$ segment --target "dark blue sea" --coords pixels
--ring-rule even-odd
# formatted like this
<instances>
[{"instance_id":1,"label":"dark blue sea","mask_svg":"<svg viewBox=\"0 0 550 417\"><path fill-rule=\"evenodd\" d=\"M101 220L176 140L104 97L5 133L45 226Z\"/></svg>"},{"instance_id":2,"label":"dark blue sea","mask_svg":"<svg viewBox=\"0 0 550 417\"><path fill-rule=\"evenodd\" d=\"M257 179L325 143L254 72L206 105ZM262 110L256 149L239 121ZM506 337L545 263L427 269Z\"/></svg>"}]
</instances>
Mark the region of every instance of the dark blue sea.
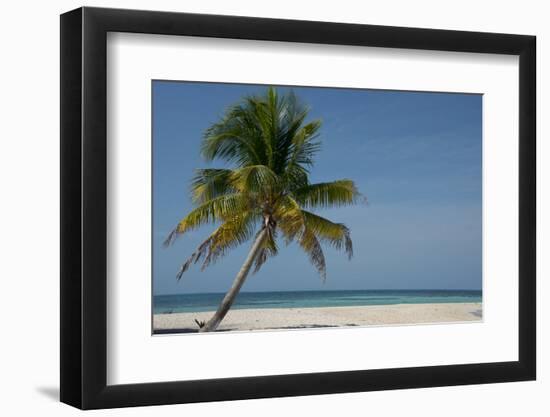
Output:
<instances>
[{"instance_id":1,"label":"dark blue sea","mask_svg":"<svg viewBox=\"0 0 550 417\"><path fill-rule=\"evenodd\" d=\"M404 304L449 303L482 302L482 292L475 290L344 290L340 291L296 291L274 292L240 292L231 309L287 308L327 307L340 306L358 306ZM155 295L153 299L153 314L212 311L216 309L225 293L203 293L198 294Z\"/></svg>"}]
</instances>

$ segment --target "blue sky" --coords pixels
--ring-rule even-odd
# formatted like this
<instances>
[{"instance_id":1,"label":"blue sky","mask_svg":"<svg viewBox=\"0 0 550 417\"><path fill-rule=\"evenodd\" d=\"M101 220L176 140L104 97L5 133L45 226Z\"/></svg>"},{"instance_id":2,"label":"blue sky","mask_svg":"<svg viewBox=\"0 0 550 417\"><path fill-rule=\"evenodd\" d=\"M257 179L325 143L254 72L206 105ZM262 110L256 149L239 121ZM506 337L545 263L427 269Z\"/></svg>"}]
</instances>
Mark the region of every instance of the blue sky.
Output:
<instances>
[{"instance_id":1,"label":"blue sky","mask_svg":"<svg viewBox=\"0 0 550 417\"><path fill-rule=\"evenodd\" d=\"M351 229L355 255L351 261L342 253L325 246L328 278L324 284L297 244L282 245L278 256L269 260L257 274L250 276L241 291L273 291L363 289L482 289L482 95L293 87L294 92L311 108L311 119L323 119L321 133L322 149L311 172L311 182L318 182L346 178L353 179L361 192L367 196L368 204L320 211L328 219L344 223ZM226 292L245 258L250 245L244 245L203 271L195 264L178 283L174 277L180 265L214 228L205 227L182 236L169 248L162 248L163 240L176 223L192 208L188 189L195 168L225 166L222 162L206 163L198 152L203 131L221 116L225 108L247 94L262 93L266 87L254 85L153 81L153 294L213 292Z\"/></svg>"}]
</instances>

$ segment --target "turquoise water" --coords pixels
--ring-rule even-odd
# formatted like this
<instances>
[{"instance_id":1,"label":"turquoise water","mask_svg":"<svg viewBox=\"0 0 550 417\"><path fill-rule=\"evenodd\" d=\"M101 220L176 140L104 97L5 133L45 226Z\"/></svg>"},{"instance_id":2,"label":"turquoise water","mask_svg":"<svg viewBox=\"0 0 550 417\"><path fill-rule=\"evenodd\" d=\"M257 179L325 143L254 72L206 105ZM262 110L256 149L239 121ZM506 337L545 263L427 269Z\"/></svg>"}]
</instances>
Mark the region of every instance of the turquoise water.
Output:
<instances>
[{"instance_id":1,"label":"turquoise water","mask_svg":"<svg viewBox=\"0 0 550 417\"><path fill-rule=\"evenodd\" d=\"M231 309L287 308L327 307L338 306L358 306L404 304L443 303L482 302L482 292L475 290L344 290L342 291L302 291L270 292L243 292L238 295ZM153 313L158 314L167 313L215 311L225 293L205 293L198 294L156 295L153 299Z\"/></svg>"}]
</instances>

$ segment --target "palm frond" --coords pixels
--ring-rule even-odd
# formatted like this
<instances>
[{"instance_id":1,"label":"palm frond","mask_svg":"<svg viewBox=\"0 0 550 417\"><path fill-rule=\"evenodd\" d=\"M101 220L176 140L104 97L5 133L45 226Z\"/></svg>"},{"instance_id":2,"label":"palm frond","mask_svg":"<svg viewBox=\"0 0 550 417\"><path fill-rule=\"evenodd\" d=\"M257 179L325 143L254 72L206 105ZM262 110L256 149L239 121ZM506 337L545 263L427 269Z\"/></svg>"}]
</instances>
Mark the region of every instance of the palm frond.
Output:
<instances>
[{"instance_id":1,"label":"palm frond","mask_svg":"<svg viewBox=\"0 0 550 417\"><path fill-rule=\"evenodd\" d=\"M263 150L261 153L264 158L263 163L267 166L271 166L271 163L274 151L273 146L273 130L274 126L272 116L272 111L270 107L273 101L273 97L270 97L269 89L267 95L270 98L266 99L262 97L255 97L251 96L246 98L247 109L251 118L256 125L259 133L258 140L262 144Z\"/></svg>"},{"instance_id":2,"label":"palm frond","mask_svg":"<svg viewBox=\"0 0 550 417\"><path fill-rule=\"evenodd\" d=\"M312 263L317 269L324 281L326 278L326 265L323 252L319 240L327 242L337 249L344 249L350 260L353 254L353 247L349 229L344 225L339 223L335 223L318 215L302 209L296 201L289 196L285 196L280 202L277 210L274 214L277 219L279 228L282 232L286 239L287 243L296 240L308 255Z\"/></svg>"},{"instance_id":3,"label":"palm frond","mask_svg":"<svg viewBox=\"0 0 550 417\"><path fill-rule=\"evenodd\" d=\"M234 193L236 190L232 185L230 180L233 170L227 169L197 169L195 175L192 180L191 187L192 198L193 202L200 204L217 197L230 193Z\"/></svg>"},{"instance_id":4,"label":"palm frond","mask_svg":"<svg viewBox=\"0 0 550 417\"><path fill-rule=\"evenodd\" d=\"M311 184L297 189L292 192L295 199L301 206L308 208L320 207L321 208L336 207L355 204L359 200L360 195L353 181L345 179L331 182Z\"/></svg>"},{"instance_id":5,"label":"palm frond","mask_svg":"<svg viewBox=\"0 0 550 417\"><path fill-rule=\"evenodd\" d=\"M298 128L292 137L290 146L286 154L286 158L282 175L283 181L289 190L299 189L308 185L309 168L313 165L314 156L320 149L321 145L317 139L318 135L317 133L321 125L321 120L316 120Z\"/></svg>"},{"instance_id":6,"label":"palm frond","mask_svg":"<svg viewBox=\"0 0 550 417\"><path fill-rule=\"evenodd\" d=\"M303 231L305 227L304 218L302 211L298 203L289 195L286 195L280 199L273 214L277 222L278 227L282 232L287 244L296 239Z\"/></svg>"},{"instance_id":7,"label":"palm frond","mask_svg":"<svg viewBox=\"0 0 550 417\"><path fill-rule=\"evenodd\" d=\"M253 273L258 272L263 265L270 257L275 257L278 253L278 247L276 242L277 236L276 230L272 228L268 228L268 232L266 237L263 242L259 252L255 260L255 267Z\"/></svg>"},{"instance_id":8,"label":"palm frond","mask_svg":"<svg viewBox=\"0 0 550 417\"><path fill-rule=\"evenodd\" d=\"M200 260L207 252L212 236L209 236L206 240L202 242L192 254L180 267L176 275L177 280L179 281L192 264L199 262Z\"/></svg>"},{"instance_id":9,"label":"palm frond","mask_svg":"<svg viewBox=\"0 0 550 417\"><path fill-rule=\"evenodd\" d=\"M292 145L290 157L287 164L287 167L293 167L294 165L311 166L313 165L315 154L321 149L321 144L318 140L318 132L321 126L321 120L315 120L303 126L298 130L296 132L292 139Z\"/></svg>"},{"instance_id":10,"label":"palm frond","mask_svg":"<svg viewBox=\"0 0 550 417\"><path fill-rule=\"evenodd\" d=\"M255 223L255 216L245 212L244 214L236 216L222 224L211 236L208 252L200 269L204 269L214 262L219 258L224 256L228 250L236 247L250 239L254 235Z\"/></svg>"},{"instance_id":11,"label":"palm frond","mask_svg":"<svg viewBox=\"0 0 550 417\"><path fill-rule=\"evenodd\" d=\"M201 226L210 223L214 223L218 221L223 221L240 215L244 212L248 211L248 201L245 195L238 193L223 195L207 201L191 211L188 215L179 222L173 231L169 234L164 243L165 246L169 245L174 241L176 237Z\"/></svg>"},{"instance_id":12,"label":"palm frond","mask_svg":"<svg viewBox=\"0 0 550 417\"><path fill-rule=\"evenodd\" d=\"M276 190L278 182L278 177L270 168L264 165L253 165L233 170L230 176L231 185L240 192L245 193L260 193L273 192Z\"/></svg>"},{"instance_id":13,"label":"palm frond","mask_svg":"<svg viewBox=\"0 0 550 417\"><path fill-rule=\"evenodd\" d=\"M196 264L202 259L204 259L203 264L201 269L204 269L224 255L228 249L233 248L247 241L254 233L255 220L253 215L246 213L241 215L233 217L218 227L206 240L201 243L193 253L181 266L176 276L178 281L192 264Z\"/></svg>"},{"instance_id":14,"label":"palm frond","mask_svg":"<svg viewBox=\"0 0 550 417\"><path fill-rule=\"evenodd\" d=\"M306 228L303 232L298 242L299 244L308 256L310 261L314 266L317 270L323 282L327 281L326 280L326 263L323 251L321 246L317 238L311 229Z\"/></svg>"},{"instance_id":15,"label":"palm frond","mask_svg":"<svg viewBox=\"0 0 550 417\"><path fill-rule=\"evenodd\" d=\"M261 133L244 108L238 106L229 110L225 117L218 123L207 129L204 135L201 150L203 157L209 161L219 158L231 162L235 163L240 166L263 164L266 158L262 155L263 149L259 142L258 138Z\"/></svg>"},{"instance_id":16,"label":"palm frond","mask_svg":"<svg viewBox=\"0 0 550 417\"><path fill-rule=\"evenodd\" d=\"M348 256L348 259L351 259L353 255L353 246L349 228L341 223L335 223L325 218L310 212L302 210L302 214L304 217L306 228L310 229L318 238L329 243L338 250L344 249Z\"/></svg>"}]
</instances>

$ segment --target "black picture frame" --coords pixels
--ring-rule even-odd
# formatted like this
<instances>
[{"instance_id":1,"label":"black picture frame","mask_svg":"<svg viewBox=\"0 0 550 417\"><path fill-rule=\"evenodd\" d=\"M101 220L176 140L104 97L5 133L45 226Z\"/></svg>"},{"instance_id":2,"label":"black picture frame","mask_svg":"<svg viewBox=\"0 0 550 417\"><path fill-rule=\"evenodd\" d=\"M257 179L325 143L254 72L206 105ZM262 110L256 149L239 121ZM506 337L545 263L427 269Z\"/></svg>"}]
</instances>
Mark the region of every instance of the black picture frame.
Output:
<instances>
[{"instance_id":1,"label":"black picture frame","mask_svg":"<svg viewBox=\"0 0 550 417\"><path fill-rule=\"evenodd\" d=\"M61 357L61 401L82 409L89 409L306 395L532 380L536 378L536 115L536 38L532 36L272 19L83 7L61 15ZM329 44L517 55L519 61L519 361L403 368L247 377L107 386L106 246L107 242L107 180L106 41L108 32L121 32Z\"/></svg>"}]
</instances>

